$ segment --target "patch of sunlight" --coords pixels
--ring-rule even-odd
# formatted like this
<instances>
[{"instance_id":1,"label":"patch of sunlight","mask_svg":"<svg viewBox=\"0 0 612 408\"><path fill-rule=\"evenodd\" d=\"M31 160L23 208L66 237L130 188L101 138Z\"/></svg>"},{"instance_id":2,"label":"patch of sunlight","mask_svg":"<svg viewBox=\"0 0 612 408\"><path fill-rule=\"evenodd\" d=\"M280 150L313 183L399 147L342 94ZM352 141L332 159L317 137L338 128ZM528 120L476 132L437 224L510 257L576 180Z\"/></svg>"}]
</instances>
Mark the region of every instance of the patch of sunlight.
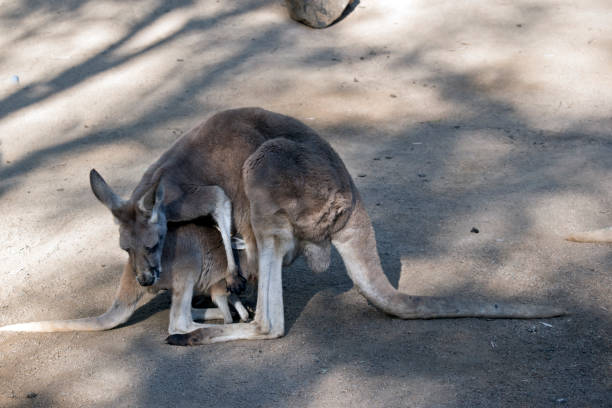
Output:
<instances>
[{"instance_id":1,"label":"patch of sunlight","mask_svg":"<svg viewBox=\"0 0 612 408\"><path fill-rule=\"evenodd\" d=\"M73 395L86 396L88 404L112 406L117 402L117 395L129 394L134 391L135 386L134 382L140 378L138 369L126 370L123 365L119 366L111 360L104 358L103 354L95 353L92 357L91 353L82 360L91 363L91 375L69 379L63 379L61 388L66 387L63 391L69 395Z\"/></svg>"},{"instance_id":2,"label":"patch of sunlight","mask_svg":"<svg viewBox=\"0 0 612 408\"><path fill-rule=\"evenodd\" d=\"M75 10L56 12L41 10L30 12L20 19L18 26L0 24L0 37L8 41L2 48L2 56L11 73L20 76L21 86L28 86L50 80L67 69L85 61L104 49L127 33L128 21L119 17L129 14L129 8L120 7L114 2L89 2L83 8ZM2 90L3 94L8 90Z\"/></svg>"},{"instance_id":3,"label":"patch of sunlight","mask_svg":"<svg viewBox=\"0 0 612 408\"><path fill-rule=\"evenodd\" d=\"M230 23L240 24L241 27L251 30L257 30L263 27L268 27L271 25L287 24L288 14L285 7L278 2L271 2L268 4L261 4L261 6L256 8L248 13L240 15L237 20L230 20Z\"/></svg>"},{"instance_id":4,"label":"patch of sunlight","mask_svg":"<svg viewBox=\"0 0 612 408\"><path fill-rule=\"evenodd\" d=\"M363 9L359 6L344 20L350 24L338 24L332 28L336 30L338 38L341 42L344 37L346 42L351 42L357 45L361 43L367 43L369 46L388 45L389 41L396 42L400 40L398 37L398 31L410 26L411 21L419 16L420 7L413 2L405 2L404 0L394 1L378 2L375 7L363 5ZM410 38L401 36L401 41L406 41L410 42ZM381 24L384 15L385 24Z\"/></svg>"},{"instance_id":5,"label":"patch of sunlight","mask_svg":"<svg viewBox=\"0 0 612 408\"><path fill-rule=\"evenodd\" d=\"M424 8L420 18L428 20L428 31L419 35L430 39L422 50L422 58L428 65L444 67L446 72L472 78L477 89L497 101L507 103L533 126L554 130L561 130L584 118L605 118L612 107L610 92L612 88L612 76L607 68L612 62L607 40L610 30L607 5L601 3L602 12L575 13L572 7L552 7L546 3L537 6L521 1L493 5L485 8L456 3L434 4L435 10ZM566 27L571 26L584 28L569 32Z\"/></svg>"},{"instance_id":6,"label":"patch of sunlight","mask_svg":"<svg viewBox=\"0 0 612 408\"><path fill-rule=\"evenodd\" d=\"M176 36L187 24L193 17L193 9L176 9L160 17L138 32L125 43L117 52L118 55L128 56L154 46L160 42Z\"/></svg>"},{"instance_id":7,"label":"patch of sunlight","mask_svg":"<svg viewBox=\"0 0 612 408\"><path fill-rule=\"evenodd\" d=\"M534 230L548 234L553 238L560 239L572 232L584 230L597 229L612 225L612 209L609 205L609 201L604 201L599 195L586 193L564 192L562 193L553 193L531 198L528 208L528 214ZM601 177L607 176L602 173Z\"/></svg>"},{"instance_id":8,"label":"patch of sunlight","mask_svg":"<svg viewBox=\"0 0 612 408\"><path fill-rule=\"evenodd\" d=\"M160 60L168 60L171 56L172 50L162 49L144 55L86 78L81 78L72 86L54 93L38 102L23 108L19 112L4 119L0 124L0 134L7 135L19 134L20 138L3 138L3 151L7 158L14 161L30 152L66 142L91 131L101 130L110 123L115 127L136 121L158 103L162 102L169 92L183 85L184 78L178 75L173 77L169 74L175 69L173 64L160 64ZM104 94L104 98L99 97Z\"/></svg>"}]
</instances>

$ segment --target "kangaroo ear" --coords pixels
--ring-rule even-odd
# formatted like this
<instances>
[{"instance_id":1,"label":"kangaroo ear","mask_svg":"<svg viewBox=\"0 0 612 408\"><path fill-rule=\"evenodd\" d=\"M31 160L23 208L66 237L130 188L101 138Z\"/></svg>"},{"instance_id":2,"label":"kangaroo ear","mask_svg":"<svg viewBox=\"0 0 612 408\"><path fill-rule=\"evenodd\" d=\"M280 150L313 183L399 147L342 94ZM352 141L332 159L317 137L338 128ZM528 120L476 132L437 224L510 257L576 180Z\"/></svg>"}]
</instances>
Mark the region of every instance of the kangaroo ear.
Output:
<instances>
[{"instance_id":1,"label":"kangaroo ear","mask_svg":"<svg viewBox=\"0 0 612 408\"><path fill-rule=\"evenodd\" d=\"M101 202L110 210L114 212L121 208L124 202L119 196L115 194L98 172L94 168L90 172L90 185L93 192L97 199Z\"/></svg>"},{"instance_id":2,"label":"kangaroo ear","mask_svg":"<svg viewBox=\"0 0 612 408\"><path fill-rule=\"evenodd\" d=\"M166 217L169 222L177 222L190 221L208 215L212 215L215 209L230 203L229 199L222 188L218 186L184 186L181 192L176 199L170 201L166 207Z\"/></svg>"}]
</instances>

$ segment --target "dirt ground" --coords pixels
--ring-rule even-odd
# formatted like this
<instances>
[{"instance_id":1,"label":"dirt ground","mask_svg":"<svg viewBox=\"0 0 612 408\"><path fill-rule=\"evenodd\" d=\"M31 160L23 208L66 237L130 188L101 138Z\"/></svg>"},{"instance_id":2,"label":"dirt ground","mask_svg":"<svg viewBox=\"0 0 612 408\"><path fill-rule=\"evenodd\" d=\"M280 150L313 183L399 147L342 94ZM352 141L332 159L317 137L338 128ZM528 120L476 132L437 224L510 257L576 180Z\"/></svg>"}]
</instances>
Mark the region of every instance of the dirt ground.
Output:
<instances>
[{"instance_id":1,"label":"dirt ground","mask_svg":"<svg viewBox=\"0 0 612 408\"><path fill-rule=\"evenodd\" d=\"M128 195L146 169L176 138L216 111L237 106L258 106L295 116L319 131L339 151L358 185L374 223L384 268L392 283L408 293L552 304L565 307L571 314L557 319L515 320L455 319L404 321L388 317L367 304L354 289L336 252L329 271L315 276L301 261L284 271L286 337L271 341L244 341L191 348L166 346L169 298L163 293L141 307L133 318L120 328L100 333L0 334L0 407L286 407L612 407L612 254L608 245L566 243L561 237L569 232L612 225L612 9L609 0L476 0L468 2L417 0L360 0L343 20L326 30L313 30L290 20L281 0L0 1L0 325L23 321L83 317L100 313L110 306L126 256L118 247L118 230L107 210L90 193L87 172L95 166L122 195Z\"/></svg>"}]
</instances>

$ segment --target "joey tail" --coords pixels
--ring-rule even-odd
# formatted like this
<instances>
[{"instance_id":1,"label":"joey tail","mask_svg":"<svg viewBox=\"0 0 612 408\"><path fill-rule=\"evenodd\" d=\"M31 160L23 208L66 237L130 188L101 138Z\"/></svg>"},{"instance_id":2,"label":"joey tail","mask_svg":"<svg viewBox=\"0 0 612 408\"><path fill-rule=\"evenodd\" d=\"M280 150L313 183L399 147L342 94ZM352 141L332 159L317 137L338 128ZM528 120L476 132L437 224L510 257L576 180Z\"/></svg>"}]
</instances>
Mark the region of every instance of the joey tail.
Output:
<instances>
[{"instance_id":1,"label":"joey tail","mask_svg":"<svg viewBox=\"0 0 612 408\"><path fill-rule=\"evenodd\" d=\"M78 331L99 331L111 329L127 321L134 312L139 301L144 293L144 289L137 283L130 265L129 261L124 268L119 287L113 303L106 312L99 316L65 320L54 320L14 324L0 327L0 331L25 332L55 332Z\"/></svg>"},{"instance_id":2,"label":"joey tail","mask_svg":"<svg viewBox=\"0 0 612 408\"><path fill-rule=\"evenodd\" d=\"M480 302L469 300L457 300L441 297L413 296L400 292L392 286L383 272L377 250L374 230L362 203L358 200L352 214L345 226L333 236L332 241L344 261L347 271L360 293L376 307L386 313L404 319L421 319L475 317L500 318L543 318L559 316L566 314L564 310L552 306L511 303Z\"/></svg>"}]
</instances>

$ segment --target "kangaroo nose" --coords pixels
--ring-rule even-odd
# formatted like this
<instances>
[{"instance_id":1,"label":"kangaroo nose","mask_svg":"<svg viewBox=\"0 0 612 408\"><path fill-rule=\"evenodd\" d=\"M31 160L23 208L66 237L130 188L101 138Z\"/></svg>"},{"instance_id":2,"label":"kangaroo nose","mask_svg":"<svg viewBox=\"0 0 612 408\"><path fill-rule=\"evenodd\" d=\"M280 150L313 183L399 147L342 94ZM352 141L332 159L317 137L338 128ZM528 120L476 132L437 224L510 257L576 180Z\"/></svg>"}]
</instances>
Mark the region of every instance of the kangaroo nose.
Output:
<instances>
[{"instance_id":1,"label":"kangaroo nose","mask_svg":"<svg viewBox=\"0 0 612 408\"><path fill-rule=\"evenodd\" d=\"M136 279L141 286L149 286L153 285L156 281L158 277L151 275L147 276L143 276L139 275Z\"/></svg>"}]
</instances>

